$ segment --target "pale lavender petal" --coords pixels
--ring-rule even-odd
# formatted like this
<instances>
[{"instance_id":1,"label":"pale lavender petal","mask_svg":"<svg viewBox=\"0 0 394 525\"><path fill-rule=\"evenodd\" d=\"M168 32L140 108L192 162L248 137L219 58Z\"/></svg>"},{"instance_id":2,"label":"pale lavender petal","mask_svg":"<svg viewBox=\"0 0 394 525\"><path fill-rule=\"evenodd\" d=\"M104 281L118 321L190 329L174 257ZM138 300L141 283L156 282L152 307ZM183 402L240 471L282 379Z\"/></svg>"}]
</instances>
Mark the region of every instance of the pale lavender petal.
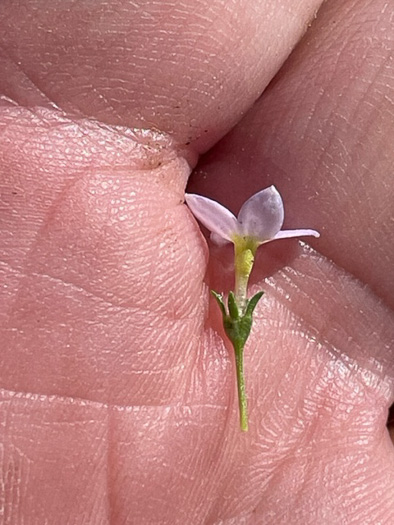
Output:
<instances>
[{"instance_id":1,"label":"pale lavender petal","mask_svg":"<svg viewBox=\"0 0 394 525\"><path fill-rule=\"evenodd\" d=\"M229 243L230 241L217 234L213 232L211 232L210 237L211 241L218 246L222 246Z\"/></svg>"},{"instance_id":2,"label":"pale lavender petal","mask_svg":"<svg viewBox=\"0 0 394 525\"><path fill-rule=\"evenodd\" d=\"M282 199L278 191L275 186L271 186L255 194L246 201L242 206L238 216L238 220L241 226L242 234L252 237L262 243L274 238L279 231L283 223L284 217L284 211Z\"/></svg>"},{"instance_id":3,"label":"pale lavender petal","mask_svg":"<svg viewBox=\"0 0 394 525\"><path fill-rule=\"evenodd\" d=\"M229 210L217 202L200 195L192 194L186 194L185 199L188 206L197 219L212 232L226 240L231 241L234 234L238 234L239 226L237 219Z\"/></svg>"},{"instance_id":4,"label":"pale lavender petal","mask_svg":"<svg viewBox=\"0 0 394 525\"><path fill-rule=\"evenodd\" d=\"M277 233L272 240L282 239L287 238L292 238L296 237L309 236L320 237L320 233L314 230L308 229L297 229L295 230L282 230Z\"/></svg>"}]
</instances>

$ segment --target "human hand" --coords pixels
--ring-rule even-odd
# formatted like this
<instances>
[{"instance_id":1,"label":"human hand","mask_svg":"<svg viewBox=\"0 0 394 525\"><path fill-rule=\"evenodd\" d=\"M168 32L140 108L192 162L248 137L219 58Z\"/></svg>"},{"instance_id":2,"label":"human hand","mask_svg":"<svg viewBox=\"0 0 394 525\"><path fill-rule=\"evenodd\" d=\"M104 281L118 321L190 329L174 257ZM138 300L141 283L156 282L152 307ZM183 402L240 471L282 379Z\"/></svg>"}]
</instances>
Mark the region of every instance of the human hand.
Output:
<instances>
[{"instance_id":1,"label":"human hand","mask_svg":"<svg viewBox=\"0 0 394 525\"><path fill-rule=\"evenodd\" d=\"M331 2L323 8L307 34L258 102L254 103L303 34L320 2L191 2L81 2L7 1L0 8L2 63L0 122L2 225L0 236L2 297L1 388L3 514L5 523L173 524L390 523L394 520L394 454L385 423L393 395L393 281L392 264L393 184L392 65L390 61L389 8L387 2ZM186 181L200 154L205 153L190 182L189 191L211 196L235 211L254 192L274 182L284 198L287 227L312 227L322 232L321 240L310 242L315 251L288 240L260 248L251 288L265 290L244 356L251 429L246 435L239 430L232 356L223 339L219 313L209 296L209 288L227 291L232 285L231 250L212 248L209 261L206 243L183 200Z\"/></svg>"}]
</instances>

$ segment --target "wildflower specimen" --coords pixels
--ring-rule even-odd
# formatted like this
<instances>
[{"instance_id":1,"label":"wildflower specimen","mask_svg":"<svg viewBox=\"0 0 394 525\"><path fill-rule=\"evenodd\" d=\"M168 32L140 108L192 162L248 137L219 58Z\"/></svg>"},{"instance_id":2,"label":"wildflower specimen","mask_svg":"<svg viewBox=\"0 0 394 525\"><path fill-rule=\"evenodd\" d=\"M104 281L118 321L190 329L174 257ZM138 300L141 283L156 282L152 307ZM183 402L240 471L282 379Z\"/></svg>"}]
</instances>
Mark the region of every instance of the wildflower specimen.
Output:
<instances>
[{"instance_id":1,"label":"wildflower specimen","mask_svg":"<svg viewBox=\"0 0 394 525\"><path fill-rule=\"evenodd\" d=\"M273 240L304 236L310 236L319 237L319 232L309 229L281 230L284 219L284 209L282 199L278 191L274 186L270 186L249 198L242 206L236 218L229 210L217 202L200 195L186 194L185 200L196 218L211 231L211 237L214 242L219 243L232 242L234 246L235 292L230 291L228 297L228 308L225 306L222 295L214 291L212 293L217 301L222 313L224 329L233 346L235 354L241 430L248 431L248 424L247 403L243 367L243 355L245 344L251 331L253 311L264 292L259 292L248 300L247 293L248 280L253 266L256 251L259 246Z\"/></svg>"}]
</instances>

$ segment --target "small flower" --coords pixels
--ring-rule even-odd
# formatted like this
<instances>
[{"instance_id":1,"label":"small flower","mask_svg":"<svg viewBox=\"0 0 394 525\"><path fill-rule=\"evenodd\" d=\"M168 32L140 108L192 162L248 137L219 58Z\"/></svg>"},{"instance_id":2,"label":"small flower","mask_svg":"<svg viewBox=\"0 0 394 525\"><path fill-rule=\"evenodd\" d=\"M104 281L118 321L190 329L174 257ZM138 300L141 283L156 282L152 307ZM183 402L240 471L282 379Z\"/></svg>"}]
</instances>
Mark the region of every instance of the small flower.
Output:
<instances>
[{"instance_id":1,"label":"small flower","mask_svg":"<svg viewBox=\"0 0 394 525\"><path fill-rule=\"evenodd\" d=\"M226 208L217 202L200 195L188 194L185 197L187 204L197 219L212 232L211 238L215 243L231 242L235 244L240 238L247 239L253 244L260 245L274 240L294 237L309 236L319 237L319 233L315 230L307 229L281 230L284 219L284 208L282 199L275 186L271 186L255 194L246 201L241 208L237 218Z\"/></svg>"},{"instance_id":2,"label":"small flower","mask_svg":"<svg viewBox=\"0 0 394 525\"><path fill-rule=\"evenodd\" d=\"M227 310L222 295L212 290L214 296L222 313L224 329L233 346L235 353L235 358L241 430L248 431L248 423L247 403L243 367L243 354L245 345L251 331L253 311L264 292L259 292L250 299L247 298L247 289L249 277L253 266L255 253L259 246L272 240L304 236L321 236L317 231L309 229L281 230L284 219L284 210L282 198L273 185L251 196L243 205L237 218L226 208L215 201L199 195L186 194L185 198L189 207L198 220L210 230L212 240L217 243L230 242L234 243L235 260L234 264L235 272L235 292L229 291Z\"/></svg>"}]
</instances>

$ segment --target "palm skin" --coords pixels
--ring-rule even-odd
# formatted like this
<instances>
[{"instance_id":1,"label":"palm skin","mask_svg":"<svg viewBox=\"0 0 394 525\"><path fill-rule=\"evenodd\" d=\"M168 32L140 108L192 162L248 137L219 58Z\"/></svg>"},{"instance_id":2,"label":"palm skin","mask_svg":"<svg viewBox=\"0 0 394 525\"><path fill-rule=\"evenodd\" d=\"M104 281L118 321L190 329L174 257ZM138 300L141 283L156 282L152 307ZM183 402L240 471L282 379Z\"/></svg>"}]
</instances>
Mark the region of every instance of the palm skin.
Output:
<instances>
[{"instance_id":1,"label":"palm skin","mask_svg":"<svg viewBox=\"0 0 394 525\"><path fill-rule=\"evenodd\" d=\"M1 412L2 510L6 523L117 524L326 524L392 523L394 519L394 451L385 425L393 394L393 223L392 78L389 23L392 12L386 2L332 2L320 10L317 19L300 40L320 2L233 2L135 2L64 2L48 7L48 1L8 1L0 6L2 63L0 120L1 182ZM323 235L309 248L294 241L279 241L259 250L250 291L265 290L244 358L250 411L250 432L239 432L232 355L223 335L219 312L209 297L209 288L226 291L232 288L231 248L210 250L182 199L190 171L196 167L187 191L212 196L235 211L254 192L274 182L284 197L287 228L314 227ZM297 43L296 49L260 99L255 102Z\"/></svg>"}]
</instances>

